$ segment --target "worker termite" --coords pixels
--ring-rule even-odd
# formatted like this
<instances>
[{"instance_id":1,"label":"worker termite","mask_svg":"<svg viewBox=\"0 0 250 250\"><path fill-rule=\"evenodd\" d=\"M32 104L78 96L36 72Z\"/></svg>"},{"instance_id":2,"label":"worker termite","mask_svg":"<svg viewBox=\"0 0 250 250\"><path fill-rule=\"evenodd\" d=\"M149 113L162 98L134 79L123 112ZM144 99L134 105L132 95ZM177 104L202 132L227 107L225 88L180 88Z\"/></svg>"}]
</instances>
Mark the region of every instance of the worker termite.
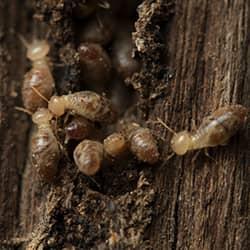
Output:
<instances>
[{"instance_id":1,"label":"worker termite","mask_svg":"<svg viewBox=\"0 0 250 250\"><path fill-rule=\"evenodd\" d=\"M85 117L91 121L104 122L113 122L115 118L115 113L110 101L105 97L91 91L82 91L71 94L59 96L53 96L50 100L48 106L49 110L56 116L62 116L66 110L70 110L73 113Z\"/></svg>"},{"instance_id":2,"label":"worker termite","mask_svg":"<svg viewBox=\"0 0 250 250\"><path fill-rule=\"evenodd\" d=\"M102 143L98 142L99 141L87 140L83 140L82 142L78 144L74 151L73 156L75 163L81 172L88 176L90 176L94 175L98 172L101 167L101 164L103 160L103 156L104 152Z\"/></svg>"},{"instance_id":3,"label":"worker termite","mask_svg":"<svg viewBox=\"0 0 250 250\"><path fill-rule=\"evenodd\" d=\"M80 65L81 69L82 80L85 86L90 89L95 91L102 92L104 89L106 83L110 80L111 76L111 71L112 67L110 59L107 53L106 52L99 44L95 43L81 43L78 49Z\"/></svg>"},{"instance_id":4,"label":"worker termite","mask_svg":"<svg viewBox=\"0 0 250 250\"><path fill-rule=\"evenodd\" d=\"M120 133L113 133L104 139L103 146L104 144L104 149L105 153L106 153L112 157L115 158L120 156L126 152L128 148L127 146L127 142L124 136Z\"/></svg>"},{"instance_id":5,"label":"worker termite","mask_svg":"<svg viewBox=\"0 0 250 250\"><path fill-rule=\"evenodd\" d=\"M58 164L60 157L60 150L58 142L53 132L51 125L51 120L53 117L52 113L48 109L40 108L32 115L32 120L37 126L37 131L33 135L31 140L31 144L32 162L37 171L40 178L45 181L50 182L55 178L58 168Z\"/></svg>"},{"instance_id":6,"label":"worker termite","mask_svg":"<svg viewBox=\"0 0 250 250\"><path fill-rule=\"evenodd\" d=\"M24 80L22 88L22 96L24 107L32 112L36 111L37 108L42 107L46 107L47 105L46 101L35 93L32 87L36 88L41 94L43 96L48 99L52 96L52 94L54 87L54 81L53 77L51 73L51 64L49 59L47 56L49 52L50 48L49 44L44 40L35 40L29 44L24 38L20 37L20 38L27 49L27 56L32 62L32 66L31 70L26 73L24 77Z\"/></svg>"},{"instance_id":7,"label":"worker termite","mask_svg":"<svg viewBox=\"0 0 250 250\"><path fill-rule=\"evenodd\" d=\"M152 135L150 130L148 128L144 128L139 125L140 124L134 123L130 123L125 126L125 133L128 140L130 149L133 154L140 160L147 163L152 164L156 163L159 159L159 154L156 142Z\"/></svg>"},{"instance_id":8,"label":"worker termite","mask_svg":"<svg viewBox=\"0 0 250 250\"><path fill-rule=\"evenodd\" d=\"M174 152L178 155L183 155L189 151L209 147L214 147L220 145L225 145L228 141L237 131L243 125L247 118L248 109L240 105L233 105L220 108L204 119L200 126L196 131L190 132L185 130L175 134L171 140L171 147Z\"/></svg>"}]
</instances>

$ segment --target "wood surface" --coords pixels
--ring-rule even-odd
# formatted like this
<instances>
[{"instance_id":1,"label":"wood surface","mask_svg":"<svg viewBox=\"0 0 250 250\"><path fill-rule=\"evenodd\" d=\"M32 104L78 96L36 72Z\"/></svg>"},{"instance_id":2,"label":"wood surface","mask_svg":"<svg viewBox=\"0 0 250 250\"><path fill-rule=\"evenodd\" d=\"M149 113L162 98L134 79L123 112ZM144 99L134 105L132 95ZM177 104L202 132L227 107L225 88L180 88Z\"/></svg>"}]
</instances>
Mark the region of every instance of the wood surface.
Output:
<instances>
[{"instance_id":1,"label":"wood surface","mask_svg":"<svg viewBox=\"0 0 250 250\"><path fill-rule=\"evenodd\" d=\"M30 162L29 151L29 136L32 130L30 118L14 109L15 106L22 106L20 91L24 74L29 66L25 57L25 49L18 38L18 33L30 39L40 33L44 34L46 29L31 17L35 14L45 17L44 21L51 31L52 55L65 67L54 70L58 94L76 89L79 75L74 41L76 35L73 29L72 9L75 1L61 0L57 1L47 0L31 1L3 0L0 5L0 171L0 249L213 249L249 249L250 245L250 144L250 128L249 121L226 146L208 149L209 157L202 151L189 153L183 157L177 156L167 159L171 153L169 145L172 134L159 124L155 123L158 117L176 131L193 129L201 123L202 119L220 106L238 103L250 108L250 56L249 52L250 36L250 3L246 0L224 1L210 0L144 1L139 8L133 36L135 44L135 54L143 63L142 70L128 81L139 93L137 119L151 128L158 141L162 160L153 167L133 162L132 167L117 163L111 170L106 169L95 179L100 185L77 173L75 166L63 158L60 163L59 181L51 185L45 185L38 180Z\"/></svg>"}]
</instances>

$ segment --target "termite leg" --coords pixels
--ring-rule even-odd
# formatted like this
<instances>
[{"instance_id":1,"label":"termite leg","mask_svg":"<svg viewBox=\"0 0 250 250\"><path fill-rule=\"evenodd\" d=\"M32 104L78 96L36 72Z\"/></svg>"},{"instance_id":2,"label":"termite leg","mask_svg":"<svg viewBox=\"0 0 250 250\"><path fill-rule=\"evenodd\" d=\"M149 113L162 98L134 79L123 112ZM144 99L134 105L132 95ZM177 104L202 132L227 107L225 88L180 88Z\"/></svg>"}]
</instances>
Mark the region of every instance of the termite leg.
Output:
<instances>
[{"instance_id":1,"label":"termite leg","mask_svg":"<svg viewBox=\"0 0 250 250\"><path fill-rule=\"evenodd\" d=\"M174 152L170 154L165 161L166 162L170 160L175 154Z\"/></svg>"},{"instance_id":2,"label":"termite leg","mask_svg":"<svg viewBox=\"0 0 250 250\"><path fill-rule=\"evenodd\" d=\"M197 150L192 158L191 163L192 164L192 166L198 157L201 151L199 149L198 152Z\"/></svg>"},{"instance_id":3,"label":"termite leg","mask_svg":"<svg viewBox=\"0 0 250 250\"><path fill-rule=\"evenodd\" d=\"M206 156L207 157L211 160L215 162L216 166L218 163L215 159L215 158L210 155L208 151L210 149L208 148L204 148L204 153Z\"/></svg>"}]
</instances>

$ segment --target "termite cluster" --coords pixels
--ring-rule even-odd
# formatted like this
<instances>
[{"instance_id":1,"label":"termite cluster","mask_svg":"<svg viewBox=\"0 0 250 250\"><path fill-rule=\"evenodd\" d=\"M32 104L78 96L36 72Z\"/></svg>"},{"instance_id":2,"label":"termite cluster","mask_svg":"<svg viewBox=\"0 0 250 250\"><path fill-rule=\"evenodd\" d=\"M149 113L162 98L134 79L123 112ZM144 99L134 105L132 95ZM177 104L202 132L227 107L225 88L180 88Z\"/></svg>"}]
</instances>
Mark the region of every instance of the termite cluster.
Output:
<instances>
[{"instance_id":1,"label":"termite cluster","mask_svg":"<svg viewBox=\"0 0 250 250\"><path fill-rule=\"evenodd\" d=\"M115 2L97 1L87 1L76 6L74 14L79 23L84 22L83 28L77 27L79 35L77 44L78 48L76 52L79 56L79 64L81 71L81 79L82 91L60 95L56 95L55 82L53 75L53 64L49 57L50 45L46 40L33 40L31 43L20 37L27 51L26 57L33 63L31 69L25 74L22 88L23 110L32 115L32 121L37 126L31 140L31 148L32 162L39 176L42 180L50 182L57 177L59 161L63 154L67 154L67 146L73 141L77 144L69 158L78 167L79 171L88 176L94 175L102 168L103 164L111 164L117 159L128 159L133 155L140 161L150 164L156 163L159 159L159 154L156 141L149 129L139 125L136 121L130 122L123 121L123 127L117 126L119 120L123 120L122 115L127 104L132 104L130 95L126 95L127 90L124 81L134 73L139 70L140 64L132 55L133 46L131 37L132 27L130 23L124 19L121 23L115 25L115 17L122 11ZM129 10L126 15L131 15L130 11L135 11L135 5L131 0L131 6L127 6ZM58 131L62 131L62 138L58 136ZM118 32L123 25L123 32Z\"/></svg>"},{"instance_id":2,"label":"termite cluster","mask_svg":"<svg viewBox=\"0 0 250 250\"><path fill-rule=\"evenodd\" d=\"M135 11L135 1L126 1L128 5L126 9L129 13L123 13L115 1L97 1L80 2L75 8L74 14L79 23L77 29L78 34L77 49L81 71L81 79L82 91L58 96L55 92L55 81L52 73L53 65L48 56L50 45L46 40L35 40L30 44L23 38L21 39L27 50L27 56L32 62L32 69L25 74L22 90L23 107L32 115L32 122L38 126L32 137L31 145L32 161L41 179L51 181L56 177L58 170L58 163L68 144L72 141L77 142L72 155L71 159L81 172L88 176L94 175L101 169L103 165L114 161L118 159L127 160L129 155L134 155L139 161L151 164L157 163L160 157L156 141L149 128L142 126L135 121L126 121L123 117L124 112L129 104L133 105L133 98L129 95L124 82L140 69L140 62L133 57L133 45L131 37L132 28L130 23L124 19L116 24L114 15L131 15L131 10ZM247 109L240 105L232 105L216 110L211 116L207 117L196 131L190 132L184 131L174 134L170 146L177 155L184 155L188 151L208 147L212 147L225 144L232 135L242 126L247 116ZM56 136L59 130L63 130L63 141ZM82 29L81 22L85 22Z\"/></svg>"}]
</instances>

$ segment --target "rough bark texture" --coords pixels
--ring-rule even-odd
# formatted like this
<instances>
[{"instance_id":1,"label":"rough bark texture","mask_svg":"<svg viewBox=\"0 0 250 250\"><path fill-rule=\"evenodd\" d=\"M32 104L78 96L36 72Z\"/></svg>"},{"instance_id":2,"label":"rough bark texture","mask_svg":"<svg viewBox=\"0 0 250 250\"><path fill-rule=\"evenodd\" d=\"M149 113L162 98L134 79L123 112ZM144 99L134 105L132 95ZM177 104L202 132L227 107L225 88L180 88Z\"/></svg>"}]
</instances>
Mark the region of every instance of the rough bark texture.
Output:
<instances>
[{"instance_id":1,"label":"rough bark texture","mask_svg":"<svg viewBox=\"0 0 250 250\"><path fill-rule=\"evenodd\" d=\"M183 157L175 156L167 160L170 153L169 142L171 134L154 121L159 117L175 130L192 129L195 122L198 126L203 117L224 104L238 103L250 107L249 63L250 3L246 0L224 1L210 0L144 1L140 6L133 36L136 48L135 54L143 61L142 70L127 81L139 92L138 119L148 123L159 138L159 144L162 155L160 163L153 167L146 166L133 161L124 167L118 164L110 169L105 169L94 179L98 184L78 173L74 165L65 159L60 162L60 175L58 182L52 185L46 185L39 182L29 161L29 142L30 118L14 110L14 106L21 106L20 90L27 63L22 45L16 36L21 33L29 38L45 29L32 21L34 8L32 1L3 0L0 5L0 177L0 249L192 249L249 249L250 180L250 129L249 122L230 142L227 146L210 149L208 158L202 151L198 156L192 152ZM52 46L52 56L65 66L55 70L54 74L58 85L56 90L60 93L66 93L70 90L78 89L78 58L75 50L72 11L74 1L38 0L36 6L36 15L44 19L51 29L50 39Z\"/></svg>"}]
</instances>

